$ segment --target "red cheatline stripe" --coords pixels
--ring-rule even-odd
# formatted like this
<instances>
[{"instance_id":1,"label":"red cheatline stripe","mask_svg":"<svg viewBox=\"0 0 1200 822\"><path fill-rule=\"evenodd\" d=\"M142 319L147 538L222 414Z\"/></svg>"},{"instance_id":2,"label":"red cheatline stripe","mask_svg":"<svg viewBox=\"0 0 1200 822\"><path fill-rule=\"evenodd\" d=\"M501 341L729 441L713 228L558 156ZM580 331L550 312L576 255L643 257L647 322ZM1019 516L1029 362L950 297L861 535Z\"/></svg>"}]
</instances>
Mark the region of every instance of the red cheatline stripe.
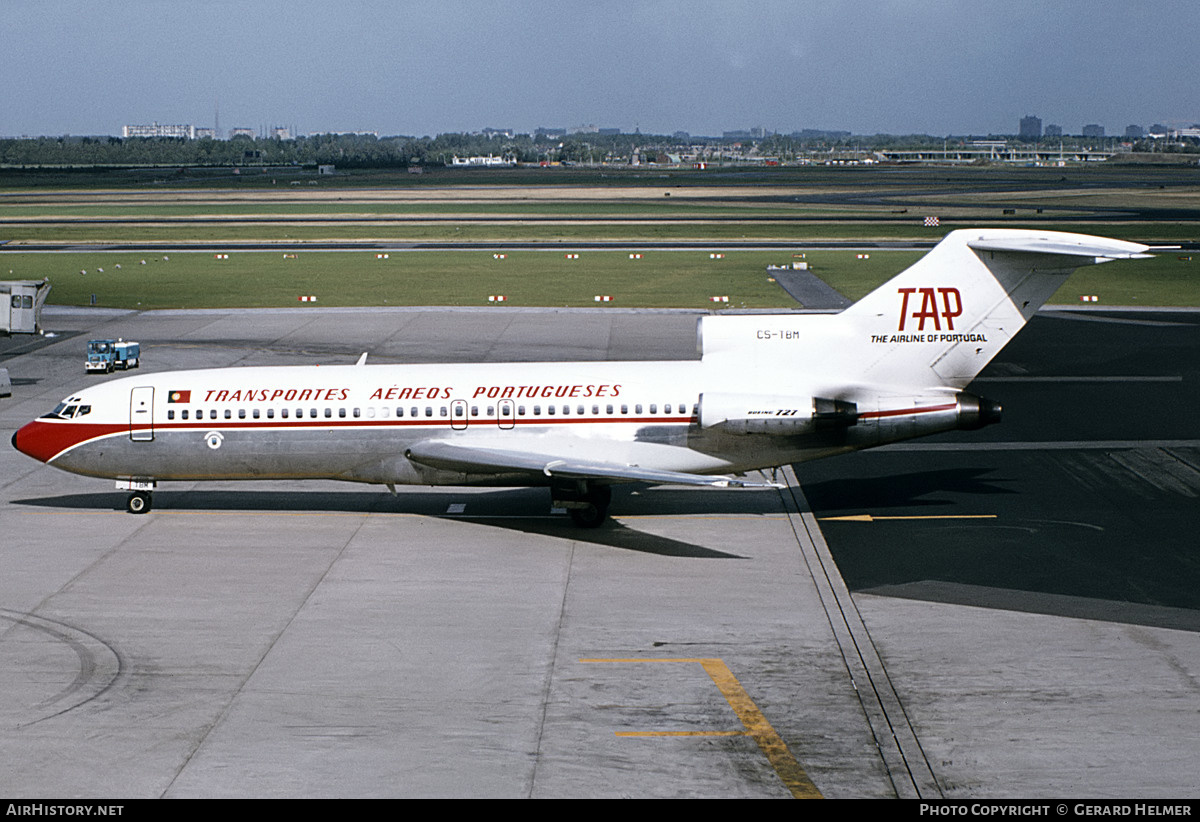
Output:
<instances>
[{"instance_id":1,"label":"red cheatline stripe","mask_svg":"<svg viewBox=\"0 0 1200 822\"><path fill-rule=\"evenodd\" d=\"M866 419L892 417L953 410L957 408L957 403L944 404L944 405L915 408L876 411L872 412L864 412L859 415L859 419Z\"/></svg>"}]
</instances>

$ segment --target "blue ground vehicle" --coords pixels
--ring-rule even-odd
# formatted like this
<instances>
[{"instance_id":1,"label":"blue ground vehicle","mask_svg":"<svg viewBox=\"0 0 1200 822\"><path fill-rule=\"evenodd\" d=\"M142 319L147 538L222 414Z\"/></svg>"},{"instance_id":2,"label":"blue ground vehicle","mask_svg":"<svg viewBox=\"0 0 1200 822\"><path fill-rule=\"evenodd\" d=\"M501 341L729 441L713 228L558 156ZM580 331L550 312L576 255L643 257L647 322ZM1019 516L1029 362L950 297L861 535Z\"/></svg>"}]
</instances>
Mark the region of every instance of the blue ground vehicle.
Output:
<instances>
[{"instance_id":1,"label":"blue ground vehicle","mask_svg":"<svg viewBox=\"0 0 1200 822\"><path fill-rule=\"evenodd\" d=\"M87 373L110 373L116 370L126 370L138 367L140 360L140 343L121 340L90 340L88 344L85 368Z\"/></svg>"}]
</instances>

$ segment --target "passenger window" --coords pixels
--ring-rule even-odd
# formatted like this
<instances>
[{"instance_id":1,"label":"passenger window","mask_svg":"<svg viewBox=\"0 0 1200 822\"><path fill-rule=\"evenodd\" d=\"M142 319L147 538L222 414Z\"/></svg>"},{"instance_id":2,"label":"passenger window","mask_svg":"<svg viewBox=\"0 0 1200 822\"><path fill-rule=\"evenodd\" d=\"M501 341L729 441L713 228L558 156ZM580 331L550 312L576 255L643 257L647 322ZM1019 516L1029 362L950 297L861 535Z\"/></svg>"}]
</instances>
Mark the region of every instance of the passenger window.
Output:
<instances>
[{"instance_id":1,"label":"passenger window","mask_svg":"<svg viewBox=\"0 0 1200 822\"><path fill-rule=\"evenodd\" d=\"M432 417L433 415L433 411L432 407L428 406L425 409L425 416L428 417Z\"/></svg>"},{"instance_id":2,"label":"passenger window","mask_svg":"<svg viewBox=\"0 0 1200 822\"><path fill-rule=\"evenodd\" d=\"M657 404L651 404L649 407L649 413L652 414L656 414L657 412Z\"/></svg>"},{"instance_id":3,"label":"passenger window","mask_svg":"<svg viewBox=\"0 0 1200 822\"><path fill-rule=\"evenodd\" d=\"M570 408L568 405L564 405L563 407L562 405L562 413L564 416L570 414Z\"/></svg>"},{"instance_id":4,"label":"passenger window","mask_svg":"<svg viewBox=\"0 0 1200 822\"><path fill-rule=\"evenodd\" d=\"M347 415L345 406L338 409L338 418L345 418Z\"/></svg>"},{"instance_id":5,"label":"passenger window","mask_svg":"<svg viewBox=\"0 0 1200 822\"><path fill-rule=\"evenodd\" d=\"M224 418L227 419L231 419L232 417L232 413L231 409L225 409L224 412Z\"/></svg>"},{"instance_id":6,"label":"passenger window","mask_svg":"<svg viewBox=\"0 0 1200 822\"><path fill-rule=\"evenodd\" d=\"M357 407L353 409L353 417L358 419L361 415L361 409Z\"/></svg>"},{"instance_id":7,"label":"passenger window","mask_svg":"<svg viewBox=\"0 0 1200 822\"><path fill-rule=\"evenodd\" d=\"M268 408L266 412L266 415L268 419L274 419L274 409L272 408Z\"/></svg>"},{"instance_id":8,"label":"passenger window","mask_svg":"<svg viewBox=\"0 0 1200 822\"><path fill-rule=\"evenodd\" d=\"M252 410L252 415L254 419L259 419L261 414L260 409L256 408Z\"/></svg>"},{"instance_id":9,"label":"passenger window","mask_svg":"<svg viewBox=\"0 0 1200 822\"><path fill-rule=\"evenodd\" d=\"M187 420L189 417L189 412L187 409L183 409L181 415L182 420Z\"/></svg>"},{"instance_id":10,"label":"passenger window","mask_svg":"<svg viewBox=\"0 0 1200 822\"><path fill-rule=\"evenodd\" d=\"M439 415L444 418L448 416L447 412L447 408L445 406L441 406L443 407L440 407Z\"/></svg>"},{"instance_id":11,"label":"passenger window","mask_svg":"<svg viewBox=\"0 0 1200 822\"><path fill-rule=\"evenodd\" d=\"M404 415L404 411L403 407L397 407L396 410L396 416L399 417L403 417Z\"/></svg>"},{"instance_id":12,"label":"passenger window","mask_svg":"<svg viewBox=\"0 0 1200 822\"><path fill-rule=\"evenodd\" d=\"M640 404L635 404L635 414L639 414L638 415L642 414L642 405Z\"/></svg>"},{"instance_id":13,"label":"passenger window","mask_svg":"<svg viewBox=\"0 0 1200 822\"><path fill-rule=\"evenodd\" d=\"M246 413L245 409L239 409L238 411L238 415L239 419L245 419L246 417Z\"/></svg>"},{"instance_id":14,"label":"passenger window","mask_svg":"<svg viewBox=\"0 0 1200 822\"><path fill-rule=\"evenodd\" d=\"M281 418L286 419L289 417L289 411L286 407L281 410Z\"/></svg>"},{"instance_id":15,"label":"passenger window","mask_svg":"<svg viewBox=\"0 0 1200 822\"><path fill-rule=\"evenodd\" d=\"M175 412L173 409L169 409L167 413L167 416L168 420L174 420L175 418Z\"/></svg>"},{"instance_id":16,"label":"passenger window","mask_svg":"<svg viewBox=\"0 0 1200 822\"><path fill-rule=\"evenodd\" d=\"M614 413L614 406L610 404L606 406L606 414L611 415Z\"/></svg>"},{"instance_id":17,"label":"passenger window","mask_svg":"<svg viewBox=\"0 0 1200 822\"><path fill-rule=\"evenodd\" d=\"M210 409L209 418L214 420L218 418L218 413L217 409Z\"/></svg>"},{"instance_id":18,"label":"passenger window","mask_svg":"<svg viewBox=\"0 0 1200 822\"><path fill-rule=\"evenodd\" d=\"M541 414L541 408L539 405L535 405L534 407L533 405L533 415L538 416L542 415Z\"/></svg>"},{"instance_id":19,"label":"passenger window","mask_svg":"<svg viewBox=\"0 0 1200 822\"><path fill-rule=\"evenodd\" d=\"M555 413L555 406L551 405L547 407L547 414L550 415L554 415Z\"/></svg>"},{"instance_id":20,"label":"passenger window","mask_svg":"<svg viewBox=\"0 0 1200 822\"><path fill-rule=\"evenodd\" d=\"M332 418L333 414L333 408L326 407L324 410L324 416L327 418Z\"/></svg>"},{"instance_id":21,"label":"passenger window","mask_svg":"<svg viewBox=\"0 0 1200 822\"><path fill-rule=\"evenodd\" d=\"M525 416L526 412L525 406L519 406L517 410L517 414L521 416Z\"/></svg>"},{"instance_id":22,"label":"passenger window","mask_svg":"<svg viewBox=\"0 0 1200 822\"><path fill-rule=\"evenodd\" d=\"M628 414L628 407L626 404L622 404L620 413L624 415L624 414Z\"/></svg>"}]
</instances>

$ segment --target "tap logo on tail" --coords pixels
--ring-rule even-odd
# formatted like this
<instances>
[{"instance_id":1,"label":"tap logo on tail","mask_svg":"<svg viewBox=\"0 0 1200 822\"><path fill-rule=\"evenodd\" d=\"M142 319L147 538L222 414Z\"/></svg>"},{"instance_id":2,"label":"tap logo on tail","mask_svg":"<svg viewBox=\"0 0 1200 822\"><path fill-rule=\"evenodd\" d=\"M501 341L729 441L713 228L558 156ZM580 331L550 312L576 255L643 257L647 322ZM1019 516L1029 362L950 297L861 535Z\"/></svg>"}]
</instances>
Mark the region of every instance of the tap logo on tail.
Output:
<instances>
[{"instance_id":1,"label":"tap logo on tail","mask_svg":"<svg viewBox=\"0 0 1200 822\"><path fill-rule=\"evenodd\" d=\"M954 331L954 318L961 316L963 309L960 292L957 288L947 287L901 287L896 290L902 296L898 330L903 333L906 329L906 324L910 319L917 321L916 331L926 331L926 321L932 321L932 330L937 331L943 330ZM920 293L920 306L910 313L910 305L916 306L916 300L909 300L916 293Z\"/></svg>"}]
</instances>

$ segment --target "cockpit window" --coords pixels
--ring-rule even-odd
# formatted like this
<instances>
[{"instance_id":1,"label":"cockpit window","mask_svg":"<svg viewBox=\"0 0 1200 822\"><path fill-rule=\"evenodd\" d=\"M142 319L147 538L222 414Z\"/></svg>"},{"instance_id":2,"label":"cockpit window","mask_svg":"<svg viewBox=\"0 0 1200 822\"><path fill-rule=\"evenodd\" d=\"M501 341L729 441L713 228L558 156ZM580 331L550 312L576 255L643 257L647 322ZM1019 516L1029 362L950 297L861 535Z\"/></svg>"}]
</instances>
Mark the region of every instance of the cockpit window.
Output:
<instances>
[{"instance_id":1,"label":"cockpit window","mask_svg":"<svg viewBox=\"0 0 1200 822\"><path fill-rule=\"evenodd\" d=\"M91 410L91 405L83 405L75 404L67 401L58 404L52 411L42 417L44 418L57 419L71 419L89 414Z\"/></svg>"}]
</instances>

